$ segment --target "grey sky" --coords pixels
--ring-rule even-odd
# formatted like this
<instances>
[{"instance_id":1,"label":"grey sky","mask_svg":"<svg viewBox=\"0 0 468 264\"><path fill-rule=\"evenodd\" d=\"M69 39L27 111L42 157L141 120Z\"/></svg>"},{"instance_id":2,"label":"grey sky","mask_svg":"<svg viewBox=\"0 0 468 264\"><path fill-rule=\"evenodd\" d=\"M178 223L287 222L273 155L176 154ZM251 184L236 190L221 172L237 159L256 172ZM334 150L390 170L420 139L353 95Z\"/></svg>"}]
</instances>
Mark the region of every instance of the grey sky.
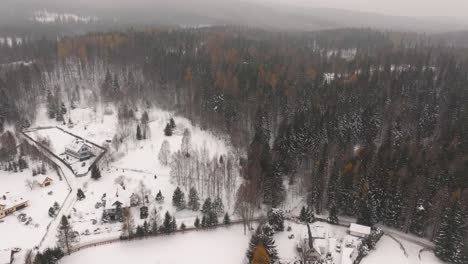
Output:
<instances>
[{"instance_id":1,"label":"grey sky","mask_svg":"<svg viewBox=\"0 0 468 264\"><path fill-rule=\"evenodd\" d=\"M422 16L445 17L453 16L462 19L468 18L468 0L249 0L269 3L284 4L304 6L317 7L339 8L360 11L373 12L401 16Z\"/></svg>"}]
</instances>

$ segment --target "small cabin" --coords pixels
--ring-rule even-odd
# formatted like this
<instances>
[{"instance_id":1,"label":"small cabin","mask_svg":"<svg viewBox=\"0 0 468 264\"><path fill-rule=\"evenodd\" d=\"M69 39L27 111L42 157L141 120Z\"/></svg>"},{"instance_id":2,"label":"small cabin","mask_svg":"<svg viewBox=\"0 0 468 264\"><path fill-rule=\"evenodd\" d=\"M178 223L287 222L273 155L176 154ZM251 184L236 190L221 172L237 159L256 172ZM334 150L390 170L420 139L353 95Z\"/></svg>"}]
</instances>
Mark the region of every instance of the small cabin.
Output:
<instances>
[{"instance_id":1,"label":"small cabin","mask_svg":"<svg viewBox=\"0 0 468 264\"><path fill-rule=\"evenodd\" d=\"M371 227L357 224L353 223L352 222L349 228L349 234L357 237L364 238L370 235L371 233Z\"/></svg>"},{"instance_id":2,"label":"small cabin","mask_svg":"<svg viewBox=\"0 0 468 264\"><path fill-rule=\"evenodd\" d=\"M93 155L91 148L84 140L76 139L70 144L65 147L65 154L72 157L82 161L86 160L92 157Z\"/></svg>"},{"instance_id":3,"label":"small cabin","mask_svg":"<svg viewBox=\"0 0 468 264\"><path fill-rule=\"evenodd\" d=\"M40 187L44 188L49 186L53 183L53 179L52 179L49 177L43 176L43 177L38 179L37 181Z\"/></svg>"}]
</instances>

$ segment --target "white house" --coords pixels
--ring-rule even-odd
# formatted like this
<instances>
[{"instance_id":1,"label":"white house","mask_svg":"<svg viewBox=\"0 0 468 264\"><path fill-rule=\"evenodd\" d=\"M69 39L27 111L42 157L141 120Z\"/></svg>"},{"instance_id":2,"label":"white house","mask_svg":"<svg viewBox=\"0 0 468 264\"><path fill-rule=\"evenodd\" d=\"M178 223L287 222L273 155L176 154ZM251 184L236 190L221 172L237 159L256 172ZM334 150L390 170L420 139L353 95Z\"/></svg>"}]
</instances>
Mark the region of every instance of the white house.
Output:
<instances>
[{"instance_id":1,"label":"white house","mask_svg":"<svg viewBox=\"0 0 468 264\"><path fill-rule=\"evenodd\" d=\"M91 158L93 155L91 148L85 141L79 139L75 139L73 142L65 147L65 154L80 160L81 161Z\"/></svg>"},{"instance_id":2,"label":"white house","mask_svg":"<svg viewBox=\"0 0 468 264\"><path fill-rule=\"evenodd\" d=\"M349 233L354 236L363 238L368 236L371 232L371 227L357 224L353 223L352 222L349 228Z\"/></svg>"}]
</instances>

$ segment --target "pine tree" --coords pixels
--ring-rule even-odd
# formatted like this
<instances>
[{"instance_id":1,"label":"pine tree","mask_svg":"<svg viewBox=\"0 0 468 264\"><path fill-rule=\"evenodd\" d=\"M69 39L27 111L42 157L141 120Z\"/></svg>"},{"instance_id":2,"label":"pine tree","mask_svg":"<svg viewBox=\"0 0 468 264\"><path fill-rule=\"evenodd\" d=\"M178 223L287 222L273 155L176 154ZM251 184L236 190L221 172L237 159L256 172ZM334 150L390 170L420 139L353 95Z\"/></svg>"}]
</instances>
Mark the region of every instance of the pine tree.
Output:
<instances>
[{"instance_id":1,"label":"pine tree","mask_svg":"<svg viewBox=\"0 0 468 264\"><path fill-rule=\"evenodd\" d=\"M228 213L226 212L224 216L223 223L225 225L230 225L231 223L231 221Z\"/></svg>"},{"instance_id":2,"label":"pine tree","mask_svg":"<svg viewBox=\"0 0 468 264\"><path fill-rule=\"evenodd\" d=\"M163 222L162 226L160 228L160 232L163 233L171 233L172 231L172 217L168 211L166 211Z\"/></svg>"},{"instance_id":3,"label":"pine tree","mask_svg":"<svg viewBox=\"0 0 468 264\"><path fill-rule=\"evenodd\" d=\"M156 201L159 203L163 203L164 201L164 197L161 192L161 191L160 189L156 196Z\"/></svg>"},{"instance_id":4,"label":"pine tree","mask_svg":"<svg viewBox=\"0 0 468 264\"><path fill-rule=\"evenodd\" d=\"M198 194L195 188L193 186L189 191L188 206L191 210L196 211L198 211L200 208L200 204Z\"/></svg>"},{"instance_id":5,"label":"pine tree","mask_svg":"<svg viewBox=\"0 0 468 264\"><path fill-rule=\"evenodd\" d=\"M56 115L55 100L54 96L53 96L51 91L49 89L47 92L47 105L48 115L50 119L54 119Z\"/></svg>"},{"instance_id":6,"label":"pine tree","mask_svg":"<svg viewBox=\"0 0 468 264\"><path fill-rule=\"evenodd\" d=\"M199 217L197 216L194 222L194 227L199 228L201 224L200 221Z\"/></svg>"},{"instance_id":7,"label":"pine tree","mask_svg":"<svg viewBox=\"0 0 468 264\"><path fill-rule=\"evenodd\" d=\"M172 136L173 132L172 130L173 130L171 126L169 125L171 124L167 124L164 130L165 137L166 136Z\"/></svg>"},{"instance_id":8,"label":"pine tree","mask_svg":"<svg viewBox=\"0 0 468 264\"><path fill-rule=\"evenodd\" d=\"M185 209L186 206L185 195L180 189L181 188L177 187L174 192L172 199L172 204L178 209L176 210L181 210Z\"/></svg>"},{"instance_id":9,"label":"pine tree","mask_svg":"<svg viewBox=\"0 0 468 264\"><path fill-rule=\"evenodd\" d=\"M339 222L337 215L337 210L335 205L331 205L333 206L330 209L329 216L327 220L329 223L334 224L338 224Z\"/></svg>"},{"instance_id":10,"label":"pine tree","mask_svg":"<svg viewBox=\"0 0 468 264\"><path fill-rule=\"evenodd\" d=\"M91 169L91 177L92 179L97 180L101 178L101 174L100 169L96 166L98 165L94 164Z\"/></svg>"},{"instance_id":11,"label":"pine tree","mask_svg":"<svg viewBox=\"0 0 468 264\"><path fill-rule=\"evenodd\" d=\"M204 202L202 207L201 212L205 215L209 214L209 211L210 213L212 209L212 205L211 198L207 197L209 198L206 198Z\"/></svg>"},{"instance_id":12,"label":"pine tree","mask_svg":"<svg viewBox=\"0 0 468 264\"><path fill-rule=\"evenodd\" d=\"M212 205L212 209L217 215L218 216L222 216L224 213L224 205L222 199L218 196L214 201Z\"/></svg>"},{"instance_id":13,"label":"pine tree","mask_svg":"<svg viewBox=\"0 0 468 264\"><path fill-rule=\"evenodd\" d=\"M83 191L81 190L83 189L78 189L77 192L77 199L80 201L86 198L86 197Z\"/></svg>"},{"instance_id":14,"label":"pine tree","mask_svg":"<svg viewBox=\"0 0 468 264\"><path fill-rule=\"evenodd\" d=\"M171 232L173 232L177 230L177 226L176 219L173 215L171 222Z\"/></svg>"},{"instance_id":15,"label":"pine tree","mask_svg":"<svg viewBox=\"0 0 468 264\"><path fill-rule=\"evenodd\" d=\"M281 209L273 208L271 209L270 209L267 216L268 216L268 222L272 227L274 230L275 231L284 231L284 213Z\"/></svg>"},{"instance_id":16,"label":"pine tree","mask_svg":"<svg viewBox=\"0 0 468 264\"><path fill-rule=\"evenodd\" d=\"M60 223L57 237L58 241L58 245L66 254L70 254L70 250L73 245L78 242L79 236L78 238L78 233L74 231L72 227L68 221L68 218L64 215L63 215Z\"/></svg>"},{"instance_id":17,"label":"pine tree","mask_svg":"<svg viewBox=\"0 0 468 264\"><path fill-rule=\"evenodd\" d=\"M303 206L301 209L300 213L299 218L300 221L306 223L312 223L314 221L314 217L313 213L310 209Z\"/></svg>"},{"instance_id":18,"label":"pine tree","mask_svg":"<svg viewBox=\"0 0 468 264\"><path fill-rule=\"evenodd\" d=\"M176 127L176 126L175 122L173 118L170 118L170 122L169 122L171 129L175 129Z\"/></svg>"},{"instance_id":19,"label":"pine tree","mask_svg":"<svg viewBox=\"0 0 468 264\"><path fill-rule=\"evenodd\" d=\"M136 139L138 140L142 140L142 135L140 126L138 123L136 131Z\"/></svg>"},{"instance_id":20,"label":"pine tree","mask_svg":"<svg viewBox=\"0 0 468 264\"><path fill-rule=\"evenodd\" d=\"M180 230L185 230L186 229L186 225L182 222L180 226Z\"/></svg>"}]
</instances>

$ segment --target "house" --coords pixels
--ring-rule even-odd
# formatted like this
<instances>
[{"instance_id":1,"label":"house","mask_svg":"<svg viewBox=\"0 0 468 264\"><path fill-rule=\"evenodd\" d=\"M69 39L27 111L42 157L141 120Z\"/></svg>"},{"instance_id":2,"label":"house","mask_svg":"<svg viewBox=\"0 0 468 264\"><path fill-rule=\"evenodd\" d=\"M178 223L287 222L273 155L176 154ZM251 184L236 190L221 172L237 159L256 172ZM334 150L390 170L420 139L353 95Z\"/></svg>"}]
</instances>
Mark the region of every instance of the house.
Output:
<instances>
[{"instance_id":1,"label":"house","mask_svg":"<svg viewBox=\"0 0 468 264\"><path fill-rule=\"evenodd\" d=\"M354 236L364 238L371 234L371 227L357 224L353 223L352 222L349 228L349 234Z\"/></svg>"},{"instance_id":2,"label":"house","mask_svg":"<svg viewBox=\"0 0 468 264\"><path fill-rule=\"evenodd\" d=\"M128 208L130 200L129 196L125 189L120 185L118 185L115 195L113 196L106 197L106 202L105 200L102 220L105 222L113 222L122 220L122 215L123 209Z\"/></svg>"},{"instance_id":3,"label":"house","mask_svg":"<svg viewBox=\"0 0 468 264\"><path fill-rule=\"evenodd\" d=\"M36 179L37 177L37 182L39 185L39 186L43 188L49 186L53 183L53 179L50 178L46 176L37 176Z\"/></svg>"},{"instance_id":4,"label":"house","mask_svg":"<svg viewBox=\"0 0 468 264\"><path fill-rule=\"evenodd\" d=\"M9 195L5 194L6 195L0 196L0 219L1 219L11 214L28 206L28 200L26 200L22 198L14 198Z\"/></svg>"},{"instance_id":5,"label":"house","mask_svg":"<svg viewBox=\"0 0 468 264\"><path fill-rule=\"evenodd\" d=\"M76 139L73 142L65 147L65 155L70 156L79 160L82 161L86 160L90 158L95 155L91 152L91 148L84 140Z\"/></svg>"},{"instance_id":6,"label":"house","mask_svg":"<svg viewBox=\"0 0 468 264\"><path fill-rule=\"evenodd\" d=\"M10 250L0 250L0 264L9 264L13 263L13 252Z\"/></svg>"}]
</instances>

